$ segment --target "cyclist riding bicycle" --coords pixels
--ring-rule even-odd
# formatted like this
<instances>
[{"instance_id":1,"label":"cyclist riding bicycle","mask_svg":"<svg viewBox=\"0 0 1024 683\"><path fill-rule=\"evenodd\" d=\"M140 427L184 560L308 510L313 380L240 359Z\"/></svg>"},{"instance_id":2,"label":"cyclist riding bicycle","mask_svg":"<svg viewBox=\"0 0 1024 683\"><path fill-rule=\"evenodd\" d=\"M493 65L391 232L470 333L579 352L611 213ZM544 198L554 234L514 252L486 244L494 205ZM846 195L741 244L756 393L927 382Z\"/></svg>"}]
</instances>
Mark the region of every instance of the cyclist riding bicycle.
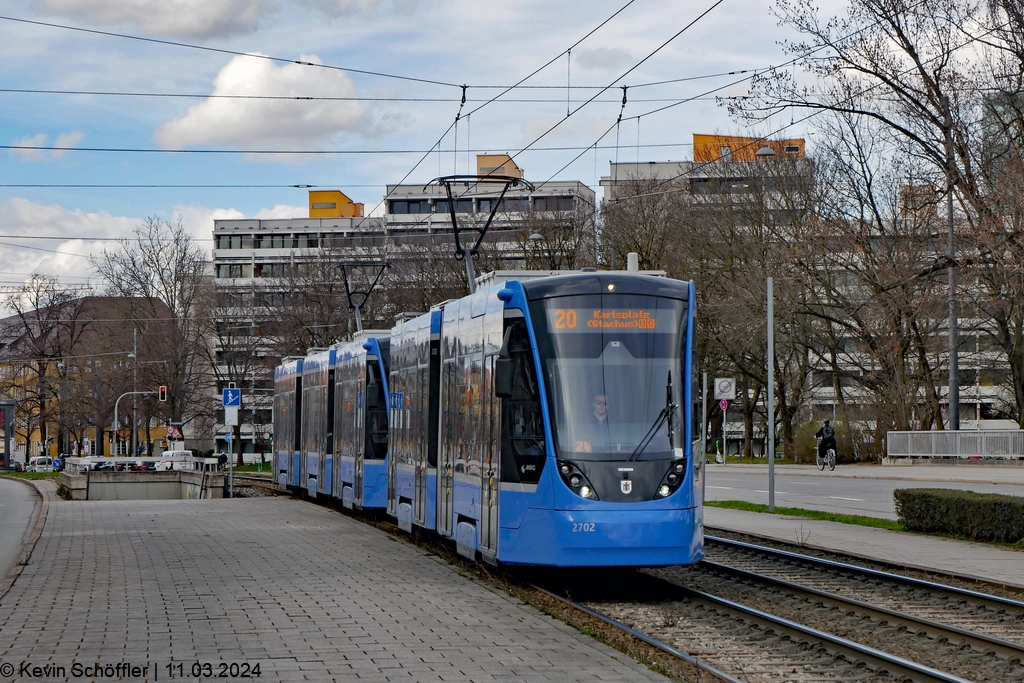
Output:
<instances>
[{"instance_id":1,"label":"cyclist riding bicycle","mask_svg":"<svg viewBox=\"0 0 1024 683\"><path fill-rule=\"evenodd\" d=\"M818 456L819 461L826 461L829 449L835 454L837 448L834 429L830 424L830 420L825 419L823 425L815 435L820 441L818 445Z\"/></svg>"}]
</instances>

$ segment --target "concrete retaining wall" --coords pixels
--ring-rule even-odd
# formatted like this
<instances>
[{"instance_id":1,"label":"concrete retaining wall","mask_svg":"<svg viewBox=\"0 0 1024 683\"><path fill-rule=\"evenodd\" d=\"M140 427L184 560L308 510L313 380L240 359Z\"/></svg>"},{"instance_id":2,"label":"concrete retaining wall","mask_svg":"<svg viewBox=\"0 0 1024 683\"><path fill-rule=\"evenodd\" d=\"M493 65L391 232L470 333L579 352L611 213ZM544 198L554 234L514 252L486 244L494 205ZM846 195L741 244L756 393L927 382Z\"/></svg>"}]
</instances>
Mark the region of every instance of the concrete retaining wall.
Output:
<instances>
[{"instance_id":1,"label":"concrete retaining wall","mask_svg":"<svg viewBox=\"0 0 1024 683\"><path fill-rule=\"evenodd\" d=\"M58 481L71 495L71 500L155 500L217 498L224 498L225 475L221 473L208 473L185 471L142 472L90 471L82 474L61 473ZM203 491L204 475L206 487Z\"/></svg>"}]
</instances>

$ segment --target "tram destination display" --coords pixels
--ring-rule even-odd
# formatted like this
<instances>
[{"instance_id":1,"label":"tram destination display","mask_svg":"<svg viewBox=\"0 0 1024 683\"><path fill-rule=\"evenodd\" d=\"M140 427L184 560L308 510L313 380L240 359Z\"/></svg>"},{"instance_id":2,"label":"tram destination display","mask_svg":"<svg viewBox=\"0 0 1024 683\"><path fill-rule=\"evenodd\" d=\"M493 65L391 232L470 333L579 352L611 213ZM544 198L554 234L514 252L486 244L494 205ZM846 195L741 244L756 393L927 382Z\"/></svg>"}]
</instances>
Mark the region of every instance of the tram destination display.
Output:
<instances>
[{"instance_id":1,"label":"tram destination display","mask_svg":"<svg viewBox=\"0 0 1024 683\"><path fill-rule=\"evenodd\" d=\"M678 323L675 309L668 308L614 308L577 307L575 308L547 308L548 326L553 333L616 332L676 332Z\"/></svg>"}]
</instances>

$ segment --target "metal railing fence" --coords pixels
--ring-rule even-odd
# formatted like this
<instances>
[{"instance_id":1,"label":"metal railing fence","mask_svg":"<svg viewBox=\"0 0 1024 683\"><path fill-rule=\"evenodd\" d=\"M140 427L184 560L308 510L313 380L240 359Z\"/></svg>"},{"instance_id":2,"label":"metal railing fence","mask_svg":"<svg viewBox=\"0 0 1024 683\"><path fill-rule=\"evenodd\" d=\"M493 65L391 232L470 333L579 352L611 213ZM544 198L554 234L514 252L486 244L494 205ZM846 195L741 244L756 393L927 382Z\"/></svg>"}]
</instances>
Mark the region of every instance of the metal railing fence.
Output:
<instances>
[{"instance_id":1,"label":"metal railing fence","mask_svg":"<svg viewBox=\"0 0 1024 683\"><path fill-rule=\"evenodd\" d=\"M892 457L902 457L967 458L978 457L988 459L1024 459L1024 430L962 430L960 431L891 431L887 433L887 456Z\"/></svg>"}]
</instances>

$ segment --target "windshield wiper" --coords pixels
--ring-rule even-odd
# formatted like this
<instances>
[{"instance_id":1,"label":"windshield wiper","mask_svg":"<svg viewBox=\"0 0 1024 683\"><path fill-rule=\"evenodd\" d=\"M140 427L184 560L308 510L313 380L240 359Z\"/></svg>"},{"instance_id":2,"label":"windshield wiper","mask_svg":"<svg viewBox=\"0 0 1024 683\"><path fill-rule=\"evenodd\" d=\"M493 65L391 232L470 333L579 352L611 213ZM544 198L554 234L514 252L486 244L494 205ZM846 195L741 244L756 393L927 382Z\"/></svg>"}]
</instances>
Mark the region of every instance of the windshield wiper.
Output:
<instances>
[{"instance_id":1,"label":"windshield wiper","mask_svg":"<svg viewBox=\"0 0 1024 683\"><path fill-rule=\"evenodd\" d=\"M638 458L653 439L662 425L667 421L668 423L668 435L670 447L674 449L674 416L678 406L673 402L672 398L673 388L670 370L667 377L666 392L666 406L661 410L654 423L628 459L630 462Z\"/></svg>"}]
</instances>

